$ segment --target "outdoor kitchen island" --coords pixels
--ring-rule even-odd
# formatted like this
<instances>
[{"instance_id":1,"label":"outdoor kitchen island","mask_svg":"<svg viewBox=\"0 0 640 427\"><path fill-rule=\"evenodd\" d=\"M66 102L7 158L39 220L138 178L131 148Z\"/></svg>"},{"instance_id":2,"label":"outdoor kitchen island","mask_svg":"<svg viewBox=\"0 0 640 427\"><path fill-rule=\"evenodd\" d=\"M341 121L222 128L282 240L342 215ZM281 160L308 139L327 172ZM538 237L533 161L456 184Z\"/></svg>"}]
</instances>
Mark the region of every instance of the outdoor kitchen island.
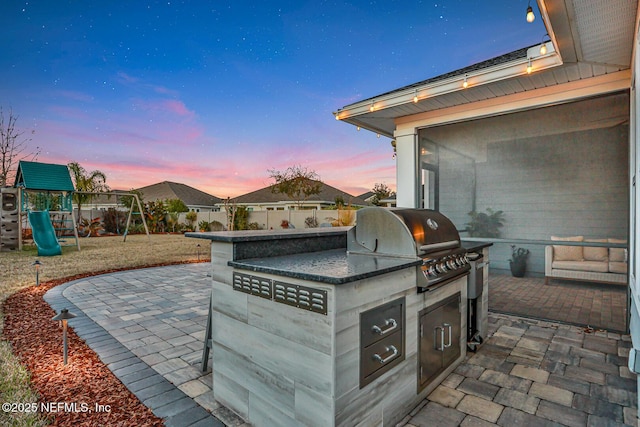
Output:
<instances>
[{"instance_id":1,"label":"outdoor kitchen island","mask_svg":"<svg viewBox=\"0 0 640 427\"><path fill-rule=\"evenodd\" d=\"M380 208L367 208L358 212L358 225L354 227L197 233L187 233L188 237L211 240L213 391L215 400L232 410L253 425L297 425L312 426L393 425L400 421L464 359L466 353L467 293L467 268L459 254L445 256L450 266L447 278L431 287L427 286L428 261L416 254L416 242L411 255L400 253L390 257L383 239L389 233L396 234L403 221L379 228L377 237L358 235L358 227L364 228L368 210L389 212ZM448 269L437 263L437 270ZM460 270L452 277L451 270Z\"/></svg>"}]
</instances>

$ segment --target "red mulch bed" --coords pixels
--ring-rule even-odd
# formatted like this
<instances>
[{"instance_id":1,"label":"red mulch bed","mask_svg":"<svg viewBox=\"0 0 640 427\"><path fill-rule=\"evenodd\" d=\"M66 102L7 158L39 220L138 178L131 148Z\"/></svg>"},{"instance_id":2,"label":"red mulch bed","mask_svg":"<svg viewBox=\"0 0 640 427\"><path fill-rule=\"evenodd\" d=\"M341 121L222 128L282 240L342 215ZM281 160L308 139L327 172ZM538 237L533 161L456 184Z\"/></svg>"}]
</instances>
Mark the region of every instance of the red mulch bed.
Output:
<instances>
[{"instance_id":1,"label":"red mulch bed","mask_svg":"<svg viewBox=\"0 0 640 427\"><path fill-rule=\"evenodd\" d=\"M63 279L42 283L39 287L29 287L14 294L5 301L3 308L5 316L4 338L12 344L14 353L31 373L32 388L40 395L39 403L48 404L60 402L75 404L76 410L71 407L59 412L44 412L54 426L163 426L163 420L153 415L151 410L142 404L113 374L97 356L75 333L72 328L68 328L68 365L63 364L62 330L58 322L50 321L57 313L44 301L43 296L52 287L80 278L122 270L122 269L74 276ZM95 412L96 404L109 406L110 412ZM90 411L83 412L87 407Z\"/></svg>"}]
</instances>

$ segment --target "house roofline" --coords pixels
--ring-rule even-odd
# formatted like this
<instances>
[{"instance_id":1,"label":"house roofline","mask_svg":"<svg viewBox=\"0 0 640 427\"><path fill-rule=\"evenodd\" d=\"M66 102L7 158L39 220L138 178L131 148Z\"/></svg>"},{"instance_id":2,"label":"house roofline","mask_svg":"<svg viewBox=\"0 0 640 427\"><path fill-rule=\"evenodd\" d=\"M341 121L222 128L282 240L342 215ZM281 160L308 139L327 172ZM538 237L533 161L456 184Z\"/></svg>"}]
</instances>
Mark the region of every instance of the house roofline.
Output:
<instances>
[{"instance_id":1,"label":"house roofline","mask_svg":"<svg viewBox=\"0 0 640 427\"><path fill-rule=\"evenodd\" d=\"M486 61L388 92L348 105L332 113L337 119L389 137L394 137L388 132L358 119L358 117L405 104L415 104L414 97L421 101L425 99L465 90L469 88L528 74L527 67L531 66L532 70L537 72L562 65L562 59L551 42L546 42L547 54L540 55L540 44L521 49ZM462 87L465 80L469 83L467 87Z\"/></svg>"}]
</instances>

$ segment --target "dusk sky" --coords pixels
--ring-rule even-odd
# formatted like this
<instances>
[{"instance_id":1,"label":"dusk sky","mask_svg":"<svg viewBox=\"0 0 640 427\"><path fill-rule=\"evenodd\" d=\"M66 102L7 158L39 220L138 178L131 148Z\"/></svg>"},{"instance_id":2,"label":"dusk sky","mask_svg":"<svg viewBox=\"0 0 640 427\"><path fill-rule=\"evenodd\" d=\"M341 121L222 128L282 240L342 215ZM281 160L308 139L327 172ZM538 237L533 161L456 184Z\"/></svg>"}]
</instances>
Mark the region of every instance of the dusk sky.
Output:
<instances>
[{"instance_id":1,"label":"dusk sky","mask_svg":"<svg viewBox=\"0 0 640 427\"><path fill-rule=\"evenodd\" d=\"M453 1L254 1L23 1L5 0L0 18L0 104L7 118L9 108L18 116L18 128L33 134L29 150L41 149L37 161L52 163L79 162L87 171L98 169L105 173L110 188L126 190L167 180L183 183L222 198L237 196L271 184L268 169L283 170L297 163L315 171L324 182L355 195L371 190L376 182L395 188L395 161L389 139L335 120L331 113L348 104L540 42L546 32L535 1L531 2L537 17L532 25L525 22L526 0Z\"/></svg>"}]
</instances>

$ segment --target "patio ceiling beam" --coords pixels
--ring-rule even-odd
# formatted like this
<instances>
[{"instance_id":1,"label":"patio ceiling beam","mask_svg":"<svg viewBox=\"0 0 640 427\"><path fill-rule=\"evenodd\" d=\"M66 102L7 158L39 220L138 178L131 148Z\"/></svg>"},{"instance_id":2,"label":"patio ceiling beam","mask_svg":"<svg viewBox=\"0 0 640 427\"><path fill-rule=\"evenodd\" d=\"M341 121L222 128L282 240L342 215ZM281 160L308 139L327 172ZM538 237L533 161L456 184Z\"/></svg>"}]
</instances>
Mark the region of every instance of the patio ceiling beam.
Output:
<instances>
[{"instance_id":1,"label":"patio ceiling beam","mask_svg":"<svg viewBox=\"0 0 640 427\"><path fill-rule=\"evenodd\" d=\"M567 83L476 102L397 118L395 137L409 133L414 133L416 128L447 124L487 117L565 103L577 100L605 94L617 92L629 89L631 80L631 70L621 71L592 78L579 80Z\"/></svg>"}]
</instances>

